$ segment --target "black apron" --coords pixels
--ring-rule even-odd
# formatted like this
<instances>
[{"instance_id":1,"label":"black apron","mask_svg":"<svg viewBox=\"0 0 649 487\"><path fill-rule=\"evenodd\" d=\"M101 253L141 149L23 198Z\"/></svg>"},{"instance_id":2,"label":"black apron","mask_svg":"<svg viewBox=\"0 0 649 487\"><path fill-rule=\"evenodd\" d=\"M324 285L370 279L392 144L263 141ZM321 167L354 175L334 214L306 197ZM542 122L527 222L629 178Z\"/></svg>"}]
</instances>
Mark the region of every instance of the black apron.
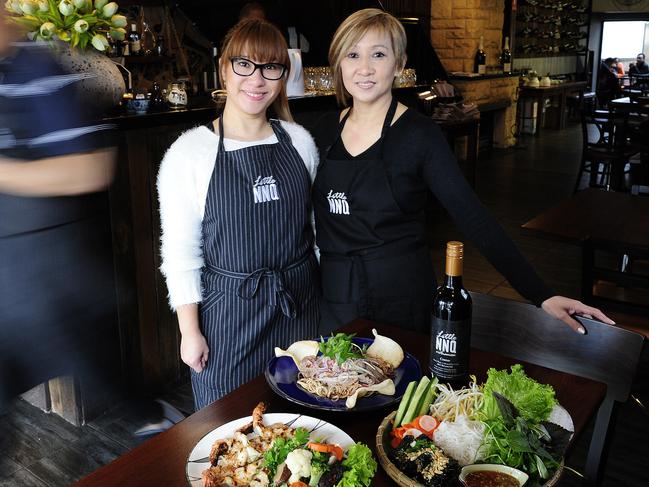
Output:
<instances>
[{"instance_id":1,"label":"black apron","mask_svg":"<svg viewBox=\"0 0 649 487\"><path fill-rule=\"evenodd\" d=\"M279 143L265 144L225 152L222 116L219 120L220 142L208 190L202 228L202 243L205 266L202 272L203 300L200 306L201 328L210 349L207 365L201 373L191 372L196 409L200 409L263 372L276 346L285 348L295 341L316 336L318 319L317 264L313 251L313 235L309 224L310 204L310 178L303 161L279 121L270 121Z\"/></svg>"},{"instance_id":2,"label":"black apron","mask_svg":"<svg viewBox=\"0 0 649 487\"><path fill-rule=\"evenodd\" d=\"M321 314L320 333L327 333L356 318L361 317L416 330L425 331L429 329L430 312L435 283L428 248L422 244L421 214L403 212L394 198L383 154L383 145L398 103L393 99L383 125L377 159L336 160L331 158L329 147L318 169L313 192L317 243L321 253L320 264L323 299ZM351 109L340 123L337 141L342 142L341 133Z\"/></svg>"}]
</instances>

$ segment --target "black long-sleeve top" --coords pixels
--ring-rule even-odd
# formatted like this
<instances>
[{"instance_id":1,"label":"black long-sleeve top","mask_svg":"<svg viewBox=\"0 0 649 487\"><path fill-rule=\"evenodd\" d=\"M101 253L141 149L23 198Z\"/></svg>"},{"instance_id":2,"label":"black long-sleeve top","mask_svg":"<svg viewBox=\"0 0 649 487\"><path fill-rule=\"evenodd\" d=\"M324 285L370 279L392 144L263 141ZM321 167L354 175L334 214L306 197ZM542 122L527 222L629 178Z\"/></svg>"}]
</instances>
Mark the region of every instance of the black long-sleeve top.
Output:
<instances>
[{"instance_id":1,"label":"black long-sleeve top","mask_svg":"<svg viewBox=\"0 0 649 487\"><path fill-rule=\"evenodd\" d=\"M541 279L497 221L482 204L460 171L455 158L438 125L432 120L409 108L390 128L383 144L383 156L392 192L402 211L406 213L424 212L430 192L444 206L464 235L470 239L498 271L505 276L514 288L524 297L539 306L545 300L555 294ZM346 150L338 136L339 114L331 113L323 117L314 129L314 135L323 161L329 147L331 158L340 160L355 159ZM356 157L362 159L374 158L380 151L378 142ZM426 240L423 234L421 240Z\"/></svg>"}]
</instances>

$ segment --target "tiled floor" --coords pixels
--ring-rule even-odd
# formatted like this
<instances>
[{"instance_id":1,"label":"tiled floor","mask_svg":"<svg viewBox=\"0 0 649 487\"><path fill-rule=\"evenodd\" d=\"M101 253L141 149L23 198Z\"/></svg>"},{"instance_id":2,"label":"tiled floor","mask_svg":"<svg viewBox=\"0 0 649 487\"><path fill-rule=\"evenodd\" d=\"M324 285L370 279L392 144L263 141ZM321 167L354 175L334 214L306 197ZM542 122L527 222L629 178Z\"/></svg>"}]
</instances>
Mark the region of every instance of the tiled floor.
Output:
<instances>
[{"instance_id":1,"label":"tiled floor","mask_svg":"<svg viewBox=\"0 0 649 487\"><path fill-rule=\"evenodd\" d=\"M477 192L484 203L496 216L540 274L559 293L573 297L579 296L579 250L573 246L546 242L520 235L519 228L521 224L571 194L578 165L580 136L578 128L574 126L562 132L548 131L539 139L529 137L524 140L525 148L494 152L491 157L480 160L477 175ZM18 401L10 412L0 417L0 487L65 486L124 453L142 441L131 434L144 420L136 414L132 403L124 402L117 405L100 418L81 428L75 428L56 416L44 414L23 401ZM611 443L611 452L604 485L608 487L639 487L649 485L649 471L646 467L649 448L649 418L643 415L637 407L627 404L621 408L617 428ZM467 242L465 261L465 283L468 289L514 299L521 299L506 280ZM441 274L445 241L463 238L442 211L438 211L435 218L432 249L436 271ZM186 412L191 410L191 392L185 383L164 398ZM582 440L568 460L569 465L582 466L587 446ZM575 476L565 475L562 485L579 485ZM640 394L647 401L646 382Z\"/></svg>"}]
</instances>

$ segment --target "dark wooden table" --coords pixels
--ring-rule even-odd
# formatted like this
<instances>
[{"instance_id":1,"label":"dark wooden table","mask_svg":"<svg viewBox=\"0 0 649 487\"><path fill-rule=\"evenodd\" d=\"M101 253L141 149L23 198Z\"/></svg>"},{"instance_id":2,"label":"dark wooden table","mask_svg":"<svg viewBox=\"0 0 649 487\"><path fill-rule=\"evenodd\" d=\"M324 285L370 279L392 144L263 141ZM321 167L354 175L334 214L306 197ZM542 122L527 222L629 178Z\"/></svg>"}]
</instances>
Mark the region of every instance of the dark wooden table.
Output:
<instances>
[{"instance_id":1,"label":"dark wooden table","mask_svg":"<svg viewBox=\"0 0 649 487\"><path fill-rule=\"evenodd\" d=\"M641 98L640 100L629 97L623 97L609 101L609 107L621 111L632 113L640 113L645 114L649 113L649 102L646 97Z\"/></svg>"},{"instance_id":2,"label":"dark wooden table","mask_svg":"<svg viewBox=\"0 0 649 487\"><path fill-rule=\"evenodd\" d=\"M383 418L389 414L390 410L358 413L328 413L303 408L278 397L270 390L262 375L222 399L198 412L78 482L74 486L110 487L149 486L186 487L185 466L189 454L197 442L206 434L222 424L250 414L257 403L262 400L267 404L269 412L301 412L326 420L347 432L357 441L362 442L374 449L376 430ZM607 389L601 383L540 367L527 364L524 369L530 376L543 383L551 384L555 388L557 400L571 413L577 437L599 406ZM375 327L382 333L395 339L408 351L418 358L424 369L428 361L429 339L427 335L375 324L365 320L357 320L344 328L348 332L355 332L359 336L371 336L371 328ZM489 367L504 368L515 362L507 357L472 349L470 370L483 380ZM383 470L379 467L372 486L390 486L395 485Z\"/></svg>"},{"instance_id":3,"label":"dark wooden table","mask_svg":"<svg viewBox=\"0 0 649 487\"><path fill-rule=\"evenodd\" d=\"M589 237L611 240L624 244L643 246L649 246L649 198L630 194L589 188L578 193L530 220L521 227L522 234L575 244L580 244Z\"/></svg>"},{"instance_id":4,"label":"dark wooden table","mask_svg":"<svg viewBox=\"0 0 649 487\"><path fill-rule=\"evenodd\" d=\"M520 90L518 110L522 110L522 103L527 100L534 100L538 102L535 136L539 136L541 131L542 126L541 121L537 118L541 116L544 100L550 98L556 98L558 102L559 117L558 122L555 128L560 129L565 128L567 107L567 95L571 93L584 91L586 87L586 82L569 82L552 85L548 87L536 87L522 86Z\"/></svg>"}]
</instances>

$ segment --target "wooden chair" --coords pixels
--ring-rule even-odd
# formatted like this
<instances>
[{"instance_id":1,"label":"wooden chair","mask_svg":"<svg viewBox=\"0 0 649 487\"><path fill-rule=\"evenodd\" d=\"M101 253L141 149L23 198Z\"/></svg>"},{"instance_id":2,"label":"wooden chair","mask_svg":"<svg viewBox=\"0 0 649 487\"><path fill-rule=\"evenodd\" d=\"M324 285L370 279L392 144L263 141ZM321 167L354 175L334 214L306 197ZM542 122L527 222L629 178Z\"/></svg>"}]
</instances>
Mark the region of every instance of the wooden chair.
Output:
<instances>
[{"instance_id":1,"label":"wooden chair","mask_svg":"<svg viewBox=\"0 0 649 487\"><path fill-rule=\"evenodd\" d=\"M581 336L533 305L472 293L473 305L472 344L475 348L498 353L519 360L598 381L607 384L607 394L597 413L584 471L585 477L583 485L596 486L600 484L605 464L607 439L614 423L613 416L618 403L626 402L629 397L641 352L644 339L642 335L589 319L579 317L588 332L585 336Z\"/></svg>"},{"instance_id":2,"label":"wooden chair","mask_svg":"<svg viewBox=\"0 0 649 487\"><path fill-rule=\"evenodd\" d=\"M629 160L638 150L627 147L628 123L628 114L604 110L589 111L584 110L581 116L582 140L582 154L580 167L574 189L575 194L579 188L583 174L590 173L590 186L603 187L608 190L618 188L621 184L619 175L624 173L624 169ZM612 175L618 175L617 180L612 180Z\"/></svg>"},{"instance_id":3,"label":"wooden chair","mask_svg":"<svg viewBox=\"0 0 649 487\"><path fill-rule=\"evenodd\" d=\"M620 243L613 240L596 239L590 238L583 242L582 253L582 301L591 305L642 316L649 316L649 248Z\"/></svg>"}]
</instances>

